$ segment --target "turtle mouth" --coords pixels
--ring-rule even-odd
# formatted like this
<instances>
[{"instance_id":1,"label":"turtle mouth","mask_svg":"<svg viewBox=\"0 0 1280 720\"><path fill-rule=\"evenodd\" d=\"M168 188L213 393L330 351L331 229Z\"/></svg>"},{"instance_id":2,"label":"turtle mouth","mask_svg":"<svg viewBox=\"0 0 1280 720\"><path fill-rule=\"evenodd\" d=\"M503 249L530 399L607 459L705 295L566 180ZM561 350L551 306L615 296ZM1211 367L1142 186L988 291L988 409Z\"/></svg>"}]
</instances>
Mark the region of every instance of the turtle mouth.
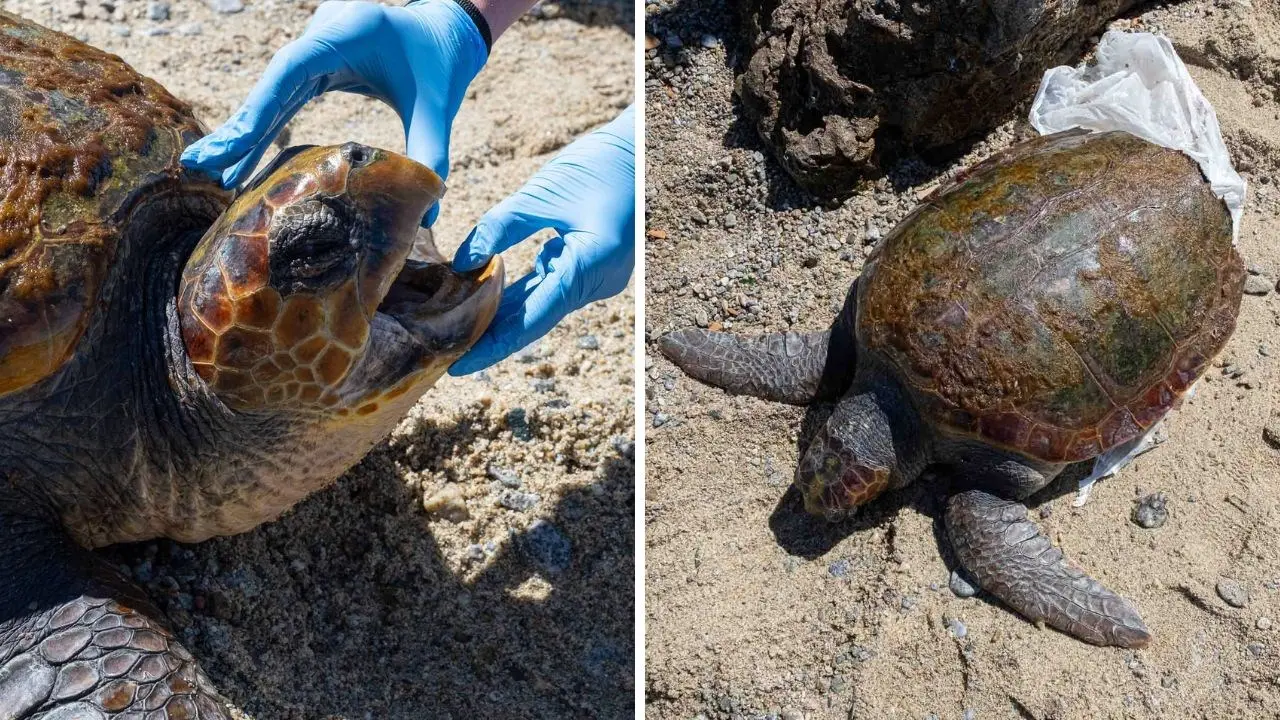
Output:
<instances>
[{"instance_id":1,"label":"turtle mouth","mask_svg":"<svg viewBox=\"0 0 1280 720\"><path fill-rule=\"evenodd\" d=\"M377 314L391 320L411 338L424 360L443 355L459 356L472 346L484 332L496 314L504 285L504 267L500 257L494 256L483 268L458 273L436 248L430 230L420 228L412 249L377 308Z\"/></svg>"},{"instance_id":2,"label":"turtle mouth","mask_svg":"<svg viewBox=\"0 0 1280 720\"><path fill-rule=\"evenodd\" d=\"M425 355L461 355L479 339L496 315L503 288L504 270L501 258L495 255L484 267L472 271L456 272L448 262L408 258L377 308L378 313L394 320L418 344Z\"/></svg>"}]
</instances>

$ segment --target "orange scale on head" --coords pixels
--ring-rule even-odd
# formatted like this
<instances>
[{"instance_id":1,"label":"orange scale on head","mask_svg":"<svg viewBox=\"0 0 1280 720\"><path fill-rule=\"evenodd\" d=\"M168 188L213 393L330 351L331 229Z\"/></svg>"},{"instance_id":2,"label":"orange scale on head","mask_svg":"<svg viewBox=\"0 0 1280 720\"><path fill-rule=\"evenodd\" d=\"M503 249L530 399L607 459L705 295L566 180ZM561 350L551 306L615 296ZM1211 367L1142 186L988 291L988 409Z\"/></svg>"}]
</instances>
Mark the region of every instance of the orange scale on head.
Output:
<instances>
[{"instance_id":1,"label":"orange scale on head","mask_svg":"<svg viewBox=\"0 0 1280 720\"><path fill-rule=\"evenodd\" d=\"M220 367L238 370L247 370L255 365L263 358L268 357L273 353L274 347L268 334L236 327L219 336L216 353L216 362Z\"/></svg>"},{"instance_id":2,"label":"orange scale on head","mask_svg":"<svg viewBox=\"0 0 1280 720\"><path fill-rule=\"evenodd\" d=\"M264 197L265 202L271 207L276 208L282 207L314 191L315 187L314 175L295 173L275 183L270 189L266 190Z\"/></svg>"},{"instance_id":3,"label":"orange scale on head","mask_svg":"<svg viewBox=\"0 0 1280 720\"><path fill-rule=\"evenodd\" d=\"M287 299L279 312L273 331L277 343L283 348L293 348L307 338L312 336L320 330L325 319L324 308L316 298L305 296L296 296Z\"/></svg>"},{"instance_id":4,"label":"orange scale on head","mask_svg":"<svg viewBox=\"0 0 1280 720\"><path fill-rule=\"evenodd\" d=\"M213 362L216 344L216 336L207 328L202 325L183 323L182 328L183 341L190 359L194 363L209 363Z\"/></svg>"},{"instance_id":5,"label":"orange scale on head","mask_svg":"<svg viewBox=\"0 0 1280 720\"><path fill-rule=\"evenodd\" d=\"M252 385L252 381L247 374L223 368L220 368L216 378L211 384L220 392L227 391L238 391Z\"/></svg>"},{"instance_id":6,"label":"orange scale on head","mask_svg":"<svg viewBox=\"0 0 1280 720\"><path fill-rule=\"evenodd\" d=\"M302 401L310 403L317 402L320 398L322 391L321 387L313 383L308 385L303 385L298 397Z\"/></svg>"},{"instance_id":7,"label":"orange scale on head","mask_svg":"<svg viewBox=\"0 0 1280 720\"><path fill-rule=\"evenodd\" d=\"M357 350L363 346L369 335L369 322L358 300L355 283L349 283L331 296L328 304L329 332L339 343L351 350Z\"/></svg>"},{"instance_id":8,"label":"orange scale on head","mask_svg":"<svg viewBox=\"0 0 1280 720\"><path fill-rule=\"evenodd\" d=\"M222 244L217 255L217 262L223 272L230 297L237 300L258 291L268 284L270 277L268 242L266 236L229 236Z\"/></svg>"},{"instance_id":9,"label":"orange scale on head","mask_svg":"<svg viewBox=\"0 0 1280 720\"><path fill-rule=\"evenodd\" d=\"M237 325L269 331L279 315L281 300L278 292L274 289L268 287L260 290L236 302L234 310L234 319Z\"/></svg>"},{"instance_id":10,"label":"orange scale on head","mask_svg":"<svg viewBox=\"0 0 1280 720\"><path fill-rule=\"evenodd\" d=\"M202 363L193 363L193 367L196 373L206 382L212 383L218 374L218 370L214 365Z\"/></svg>"},{"instance_id":11,"label":"orange scale on head","mask_svg":"<svg viewBox=\"0 0 1280 720\"><path fill-rule=\"evenodd\" d=\"M282 373L281 369L274 364L269 358L253 368L251 374L255 382L262 384L267 384L279 377Z\"/></svg>"},{"instance_id":12,"label":"orange scale on head","mask_svg":"<svg viewBox=\"0 0 1280 720\"><path fill-rule=\"evenodd\" d=\"M190 306L206 326L215 332L221 333L231 326L233 319L233 308L220 272L213 266L202 276L191 295Z\"/></svg>"},{"instance_id":13,"label":"orange scale on head","mask_svg":"<svg viewBox=\"0 0 1280 720\"><path fill-rule=\"evenodd\" d=\"M271 207L261 202L243 209L237 208L241 213L224 230L220 229L219 234L232 234L248 236L266 235L273 213Z\"/></svg>"},{"instance_id":14,"label":"orange scale on head","mask_svg":"<svg viewBox=\"0 0 1280 720\"><path fill-rule=\"evenodd\" d=\"M321 380L329 387L334 387L342 380L351 364L351 355L336 347L330 347L318 360L316 369Z\"/></svg>"},{"instance_id":15,"label":"orange scale on head","mask_svg":"<svg viewBox=\"0 0 1280 720\"><path fill-rule=\"evenodd\" d=\"M284 390L287 397L292 398L296 398L301 390L301 384L297 382L287 382L284 386Z\"/></svg>"},{"instance_id":16,"label":"orange scale on head","mask_svg":"<svg viewBox=\"0 0 1280 720\"><path fill-rule=\"evenodd\" d=\"M284 399L284 391L283 387L277 385L267 389L265 396L266 403L276 404L280 402Z\"/></svg>"},{"instance_id":17,"label":"orange scale on head","mask_svg":"<svg viewBox=\"0 0 1280 720\"><path fill-rule=\"evenodd\" d=\"M292 353L298 364L303 365L309 365L328 347L329 343L328 339L322 336L316 336L294 347Z\"/></svg>"},{"instance_id":18,"label":"orange scale on head","mask_svg":"<svg viewBox=\"0 0 1280 720\"><path fill-rule=\"evenodd\" d=\"M294 370L294 377L299 381L305 383L311 383L315 381L315 376L312 370L308 367L299 367Z\"/></svg>"},{"instance_id":19,"label":"orange scale on head","mask_svg":"<svg viewBox=\"0 0 1280 720\"><path fill-rule=\"evenodd\" d=\"M379 409L379 404L375 402L371 402L357 408L356 413L362 416L371 414L375 412Z\"/></svg>"},{"instance_id":20,"label":"orange scale on head","mask_svg":"<svg viewBox=\"0 0 1280 720\"><path fill-rule=\"evenodd\" d=\"M273 362L285 372L290 372L295 369L296 363L290 354L277 348L277 353L272 357Z\"/></svg>"}]
</instances>

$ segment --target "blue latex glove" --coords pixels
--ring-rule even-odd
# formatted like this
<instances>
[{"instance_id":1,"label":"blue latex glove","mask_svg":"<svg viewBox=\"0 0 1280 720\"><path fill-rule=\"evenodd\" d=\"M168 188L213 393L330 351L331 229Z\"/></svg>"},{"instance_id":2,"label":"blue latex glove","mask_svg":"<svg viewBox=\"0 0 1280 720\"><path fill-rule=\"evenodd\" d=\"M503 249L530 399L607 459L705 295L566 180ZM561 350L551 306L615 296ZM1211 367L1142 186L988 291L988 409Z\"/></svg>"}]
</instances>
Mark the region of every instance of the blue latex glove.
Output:
<instances>
[{"instance_id":1,"label":"blue latex glove","mask_svg":"<svg viewBox=\"0 0 1280 720\"><path fill-rule=\"evenodd\" d=\"M334 89L380 98L396 109L405 127L407 154L447 178L450 129L466 89L487 59L486 39L466 12L451 0L427 0L405 7L390 7L364 2L326 2L320 5L302 36L277 52L243 105L219 129L188 147L181 157L186 166L220 177L224 187L234 187L247 178L276 134L310 98ZM425 224L434 223L439 206L431 208Z\"/></svg>"},{"instance_id":2,"label":"blue latex glove","mask_svg":"<svg viewBox=\"0 0 1280 720\"><path fill-rule=\"evenodd\" d=\"M542 247L533 271L506 289L495 319L476 345L449 368L450 375L461 376L487 368L549 332L568 314L591 302L615 295L625 288L634 267L635 129L634 105L613 121L570 144L516 192L485 214L457 251L453 264L458 271L481 267L491 255L499 253L541 230L551 228L558 234Z\"/></svg>"}]
</instances>

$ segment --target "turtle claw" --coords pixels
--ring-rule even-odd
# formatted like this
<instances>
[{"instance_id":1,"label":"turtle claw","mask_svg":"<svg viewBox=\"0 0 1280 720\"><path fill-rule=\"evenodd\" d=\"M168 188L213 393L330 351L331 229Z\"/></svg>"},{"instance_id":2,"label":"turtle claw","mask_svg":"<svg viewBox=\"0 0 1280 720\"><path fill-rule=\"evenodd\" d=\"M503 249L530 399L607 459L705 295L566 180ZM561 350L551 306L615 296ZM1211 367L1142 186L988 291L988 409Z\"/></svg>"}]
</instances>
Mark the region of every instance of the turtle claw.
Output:
<instances>
[{"instance_id":1,"label":"turtle claw","mask_svg":"<svg viewBox=\"0 0 1280 720\"><path fill-rule=\"evenodd\" d=\"M1025 506L978 490L968 490L952 496L948 501L946 513L946 530L959 562L980 586L1032 621L1046 624L1081 640L1095 645L1141 648L1148 645L1152 636L1132 603L1103 586L1065 558L1027 517Z\"/></svg>"}]
</instances>

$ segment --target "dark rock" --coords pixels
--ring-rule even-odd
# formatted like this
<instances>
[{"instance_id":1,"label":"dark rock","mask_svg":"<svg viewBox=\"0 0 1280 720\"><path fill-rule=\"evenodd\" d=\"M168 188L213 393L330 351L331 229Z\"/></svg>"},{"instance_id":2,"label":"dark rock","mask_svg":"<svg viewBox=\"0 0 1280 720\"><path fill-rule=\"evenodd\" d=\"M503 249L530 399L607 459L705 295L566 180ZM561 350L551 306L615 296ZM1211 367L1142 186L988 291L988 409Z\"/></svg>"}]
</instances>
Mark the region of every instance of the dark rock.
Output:
<instances>
[{"instance_id":1,"label":"dark rock","mask_svg":"<svg viewBox=\"0 0 1280 720\"><path fill-rule=\"evenodd\" d=\"M861 178L880 174L880 167L904 150L943 150L1007 121L1018 104L1029 100L1046 68L1078 61L1090 37L1101 33L1108 21L1136 5L1136 0L1102 0L1086 3L1056 3L1043 0L1001 0L978 4L925 0L909 3L821 2L817 0L750 0L742 12L750 57L737 85L749 120L798 184L823 197L849 194Z\"/></svg>"}]
</instances>

